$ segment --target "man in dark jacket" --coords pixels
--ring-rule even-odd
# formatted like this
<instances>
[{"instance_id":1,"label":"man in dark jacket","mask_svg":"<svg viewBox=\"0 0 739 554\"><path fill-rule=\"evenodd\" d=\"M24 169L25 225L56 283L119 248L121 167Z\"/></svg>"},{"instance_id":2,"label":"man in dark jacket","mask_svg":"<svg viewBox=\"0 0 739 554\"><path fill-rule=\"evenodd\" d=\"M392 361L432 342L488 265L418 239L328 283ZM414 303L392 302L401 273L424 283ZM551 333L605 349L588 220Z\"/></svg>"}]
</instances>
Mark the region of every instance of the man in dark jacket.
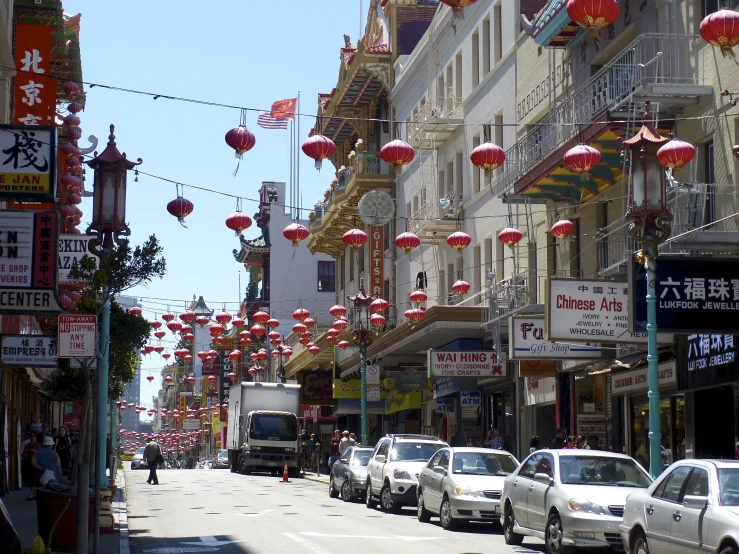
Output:
<instances>
[{"instance_id":1,"label":"man in dark jacket","mask_svg":"<svg viewBox=\"0 0 739 554\"><path fill-rule=\"evenodd\" d=\"M161 449L157 442L154 441L153 437L150 437L143 454L143 459L147 461L150 472L146 483L157 485L159 484L156 470L158 465L157 459L161 454Z\"/></svg>"},{"instance_id":2,"label":"man in dark jacket","mask_svg":"<svg viewBox=\"0 0 739 554\"><path fill-rule=\"evenodd\" d=\"M555 433L555 437L551 443L550 446L551 449L561 449L565 446L566 442L566 432L562 429L556 429Z\"/></svg>"}]
</instances>

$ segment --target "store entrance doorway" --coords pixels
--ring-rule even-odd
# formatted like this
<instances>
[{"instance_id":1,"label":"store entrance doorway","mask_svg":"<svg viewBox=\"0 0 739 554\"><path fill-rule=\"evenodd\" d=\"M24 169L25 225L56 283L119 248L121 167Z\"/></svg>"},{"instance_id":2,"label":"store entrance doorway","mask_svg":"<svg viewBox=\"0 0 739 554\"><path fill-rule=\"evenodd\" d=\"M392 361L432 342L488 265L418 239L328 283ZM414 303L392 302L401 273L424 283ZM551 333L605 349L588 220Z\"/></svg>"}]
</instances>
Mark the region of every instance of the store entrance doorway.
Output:
<instances>
[{"instance_id":1,"label":"store entrance doorway","mask_svg":"<svg viewBox=\"0 0 739 554\"><path fill-rule=\"evenodd\" d=\"M735 459L734 400L734 390L730 387L720 387L711 389L694 392L695 448L695 457L699 459Z\"/></svg>"}]
</instances>

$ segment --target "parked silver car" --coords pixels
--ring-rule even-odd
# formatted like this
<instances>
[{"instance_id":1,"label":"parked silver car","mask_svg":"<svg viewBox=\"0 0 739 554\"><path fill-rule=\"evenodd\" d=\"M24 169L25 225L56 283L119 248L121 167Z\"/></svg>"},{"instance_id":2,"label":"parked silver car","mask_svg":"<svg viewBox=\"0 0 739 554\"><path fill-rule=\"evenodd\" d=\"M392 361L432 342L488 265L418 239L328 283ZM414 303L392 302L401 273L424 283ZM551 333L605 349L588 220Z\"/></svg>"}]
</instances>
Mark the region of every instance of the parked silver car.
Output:
<instances>
[{"instance_id":1,"label":"parked silver car","mask_svg":"<svg viewBox=\"0 0 739 554\"><path fill-rule=\"evenodd\" d=\"M131 469L148 469L148 463L143 458L145 447L139 447L137 451L134 455L131 461Z\"/></svg>"},{"instance_id":2,"label":"parked silver car","mask_svg":"<svg viewBox=\"0 0 739 554\"><path fill-rule=\"evenodd\" d=\"M364 498L366 487L368 462L373 452L373 448L352 446L348 448L334 464L330 472L329 493L330 498L337 498L341 494L342 499L346 502L356 498Z\"/></svg>"},{"instance_id":3,"label":"parked silver car","mask_svg":"<svg viewBox=\"0 0 739 554\"><path fill-rule=\"evenodd\" d=\"M624 516L620 529L625 551L637 554L650 554L701 552L711 552L723 554L737 554L739 550L739 460L684 460L672 464L648 489L633 493L626 500Z\"/></svg>"},{"instance_id":4,"label":"parked silver car","mask_svg":"<svg viewBox=\"0 0 739 554\"><path fill-rule=\"evenodd\" d=\"M645 489L651 485L652 479L635 460L626 455L594 450L537 450L523 462L517 471L505 479L502 502L504 513L501 519L506 544L520 544L524 535L544 539L547 554L562 554L572 547L585 548L622 547L619 526L622 520L626 498L630 493Z\"/></svg>"},{"instance_id":5,"label":"parked silver car","mask_svg":"<svg viewBox=\"0 0 739 554\"><path fill-rule=\"evenodd\" d=\"M229 455L229 451L225 449L220 449L213 462L213 468L216 469L224 469L222 468L228 469L230 466Z\"/></svg>"},{"instance_id":6,"label":"parked silver car","mask_svg":"<svg viewBox=\"0 0 739 554\"><path fill-rule=\"evenodd\" d=\"M500 501L505 477L518 469L518 461L507 451L461 447L459 448L443 448L436 453L419 475L417 493L417 515L420 522L428 522L432 515L438 515L443 528L451 530L455 528L460 520L478 520L499 522L500 514Z\"/></svg>"}]
</instances>

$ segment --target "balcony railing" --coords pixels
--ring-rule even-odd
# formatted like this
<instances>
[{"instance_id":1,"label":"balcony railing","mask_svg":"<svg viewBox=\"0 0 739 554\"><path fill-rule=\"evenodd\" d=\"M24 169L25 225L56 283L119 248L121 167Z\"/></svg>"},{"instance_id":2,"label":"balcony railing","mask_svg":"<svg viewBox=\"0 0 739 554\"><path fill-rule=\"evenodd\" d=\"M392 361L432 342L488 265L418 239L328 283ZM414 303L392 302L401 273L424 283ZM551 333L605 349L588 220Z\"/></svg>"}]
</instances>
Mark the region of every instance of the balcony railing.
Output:
<instances>
[{"instance_id":1,"label":"balcony railing","mask_svg":"<svg viewBox=\"0 0 739 554\"><path fill-rule=\"evenodd\" d=\"M700 37L657 34L641 34L618 55L592 76L590 80L555 108L539 122L519 141L506 151L506 162L493 182L493 192L500 196L511 192L516 182L538 164L563 145L576 137L581 127L587 126L600 116L630 102L636 94L651 88L674 86L686 87L686 94L693 94L694 90L687 87L704 84L704 70L700 47L702 43ZM680 95L680 88L671 91L673 96Z\"/></svg>"},{"instance_id":2,"label":"balcony railing","mask_svg":"<svg viewBox=\"0 0 739 554\"><path fill-rule=\"evenodd\" d=\"M458 203L453 195L448 195L441 198L433 197L423 204L412 216L408 221L409 231L417 234L422 232L431 223L445 224L446 223L453 224L458 219L459 215L457 212Z\"/></svg>"},{"instance_id":3,"label":"balcony railing","mask_svg":"<svg viewBox=\"0 0 739 554\"><path fill-rule=\"evenodd\" d=\"M408 132L408 138L410 142L416 141L420 139L422 134L429 132L429 129L425 126L430 123L439 123L445 120L453 120L462 119L463 115L463 104L461 98L451 97L427 103L422 106L415 117L415 121L411 122Z\"/></svg>"}]
</instances>

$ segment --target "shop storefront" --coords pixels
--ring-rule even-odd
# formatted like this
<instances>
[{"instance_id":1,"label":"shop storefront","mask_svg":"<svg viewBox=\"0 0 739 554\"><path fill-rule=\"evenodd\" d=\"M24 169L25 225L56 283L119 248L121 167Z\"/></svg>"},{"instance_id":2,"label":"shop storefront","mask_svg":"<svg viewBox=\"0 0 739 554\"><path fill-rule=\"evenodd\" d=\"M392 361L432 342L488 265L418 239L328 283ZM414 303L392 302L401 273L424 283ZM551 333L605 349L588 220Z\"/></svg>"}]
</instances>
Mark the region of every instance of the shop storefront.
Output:
<instances>
[{"instance_id":1,"label":"shop storefront","mask_svg":"<svg viewBox=\"0 0 739 554\"><path fill-rule=\"evenodd\" d=\"M333 397L339 402L335 412L338 418L338 425L341 430L347 430L356 434L357 438L361 441L361 379L353 379L344 381L335 379L333 389ZM381 391L378 385L367 385L367 394L368 434L368 441L370 446L374 445L381 437L383 433L383 419L385 411L385 391Z\"/></svg>"},{"instance_id":2,"label":"shop storefront","mask_svg":"<svg viewBox=\"0 0 739 554\"><path fill-rule=\"evenodd\" d=\"M523 377L521 380L523 389L522 426L522 439L536 435L540 438L542 447L548 446L554 437L557 426L556 387L556 377Z\"/></svg>"},{"instance_id":3,"label":"shop storefront","mask_svg":"<svg viewBox=\"0 0 739 554\"><path fill-rule=\"evenodd\" d=\"M385 402L385 408L384 429L385 434L392 433L407 433L420 434L422 431L422 421L421 417L422 401L422 391L418 391L406 392L393 390L388 392Z\"/></svg>"}]
</instances>

